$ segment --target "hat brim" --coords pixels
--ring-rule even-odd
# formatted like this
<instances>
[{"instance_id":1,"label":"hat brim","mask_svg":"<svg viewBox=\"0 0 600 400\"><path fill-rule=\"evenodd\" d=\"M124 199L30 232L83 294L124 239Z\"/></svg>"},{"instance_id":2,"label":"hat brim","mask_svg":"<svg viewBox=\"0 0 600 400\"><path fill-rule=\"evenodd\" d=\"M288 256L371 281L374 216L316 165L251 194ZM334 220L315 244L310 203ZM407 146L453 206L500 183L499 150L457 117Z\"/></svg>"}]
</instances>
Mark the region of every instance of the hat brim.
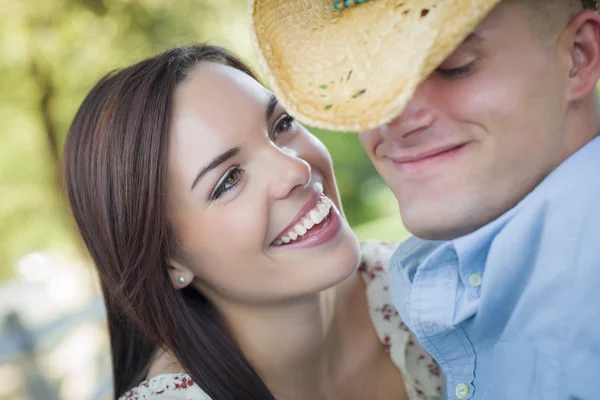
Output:
<instances>
[{"instance_id":1,"label":"hat brim","mask_svg":"<svg viewBox=\"0 0 600 400\"><path fill-rule=\"evenodd\" d=\"M438 67L475 28L500 0L375 0L346 9L335 10L331 0L252 0L250 8L251 24L255 46L259 61L276 96L289 113L307 125L330 130L355 132L375 128L390 121L402 112L418 85Z\"/></svg>"}]
</instances>

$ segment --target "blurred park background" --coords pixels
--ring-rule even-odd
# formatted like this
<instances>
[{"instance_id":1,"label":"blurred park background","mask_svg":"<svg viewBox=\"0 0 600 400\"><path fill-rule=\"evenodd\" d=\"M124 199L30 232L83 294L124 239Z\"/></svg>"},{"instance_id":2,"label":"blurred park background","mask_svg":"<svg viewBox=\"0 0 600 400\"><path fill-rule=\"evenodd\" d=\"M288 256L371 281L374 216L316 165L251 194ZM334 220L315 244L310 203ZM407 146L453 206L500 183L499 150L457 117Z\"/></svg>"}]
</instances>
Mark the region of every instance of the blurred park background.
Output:
<instances>
[{"instance_id":1,"label":"blurred park background","mask_svg":"<svg viewBox=\"0 0 600 400\"><path fill-rule=\"evenodd\" d=\"M62 145L70 122L84 96L98 79L108 72L170 47L197 42L208 42L224 46L243 57L259 72L249 37L246 0L7 0L0 1L0 399L58 400L105 399L110 393L109 361L102 303L99 299L95 275L69 218L60 184ZM345 135L314 130L331 151L347 217L361 239L400 240L408 236L400 222L395 201L376 174L354 135Z\"/></svg>"}]
</instances>

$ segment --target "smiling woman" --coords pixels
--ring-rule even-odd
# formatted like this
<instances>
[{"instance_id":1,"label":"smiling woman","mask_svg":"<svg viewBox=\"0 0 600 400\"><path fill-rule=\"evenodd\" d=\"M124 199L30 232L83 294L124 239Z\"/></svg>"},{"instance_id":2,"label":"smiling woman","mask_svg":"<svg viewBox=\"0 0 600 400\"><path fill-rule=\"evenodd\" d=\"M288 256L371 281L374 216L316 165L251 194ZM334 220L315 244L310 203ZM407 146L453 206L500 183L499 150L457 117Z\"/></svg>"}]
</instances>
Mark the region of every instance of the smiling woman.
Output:
<instances>
[{"instance_id":1,"label":"smiling woman","mask_svg":"<svg viewBox=\"0 0 600 400\"><path fill-rule=\"evenodd\" d=\"M293 120L243 63L222 49L207 45L173 49L103 78L90 92L73 121L65 148L66 182L71 205L80 231L98 269L107 309L112 348L115 398L223 399L326 398L439 399L441 382L433 361L414 342L392 307L387 288L387 261L394 247L373 243L361 249L344 216L328 151L320 141Z\"/></svg>"}]
</instances>

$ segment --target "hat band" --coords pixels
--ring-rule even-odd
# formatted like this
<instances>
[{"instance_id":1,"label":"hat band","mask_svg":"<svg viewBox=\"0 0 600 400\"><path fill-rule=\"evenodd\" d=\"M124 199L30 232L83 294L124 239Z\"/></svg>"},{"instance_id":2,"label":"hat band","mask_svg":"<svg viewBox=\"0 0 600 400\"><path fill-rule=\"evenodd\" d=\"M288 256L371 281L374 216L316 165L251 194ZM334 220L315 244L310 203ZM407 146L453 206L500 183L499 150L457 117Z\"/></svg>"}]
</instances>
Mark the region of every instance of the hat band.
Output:
<instances>
[{"instance_id":1,"label":"hat band","mask_svg":"<svg viewBox=\"0 0 600 400\"><path fill-rule=\"evenodd\" d=\"M339 10L343 8L349 8L354 6L355 5L365 3L370 0L336 0L333 5L335 9Z\"/></svg>"}]
</instances>

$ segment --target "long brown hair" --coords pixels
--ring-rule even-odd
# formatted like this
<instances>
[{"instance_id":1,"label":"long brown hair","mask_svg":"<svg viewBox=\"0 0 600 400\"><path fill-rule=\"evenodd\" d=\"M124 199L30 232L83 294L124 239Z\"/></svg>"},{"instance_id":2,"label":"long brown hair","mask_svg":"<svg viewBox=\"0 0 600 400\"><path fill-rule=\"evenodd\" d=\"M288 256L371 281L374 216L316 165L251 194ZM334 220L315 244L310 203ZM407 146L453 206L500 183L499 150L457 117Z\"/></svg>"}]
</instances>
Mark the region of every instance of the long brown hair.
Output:
<instances>
[{"instance_id":1,"label":"long brown hair","mask_svg":"<svg viewBox=\"0 0 600 400\"><path fill-rule=\"evenodd\" d=\"M214 62L233 67L255 78L251 70L237 58L221 48L203 44L173 49L106 76L88 94L77 113L68 133L64 153L66 186L71 207L80 232L98 270L107 312L111 345L115 399L144 380L153 356L160 347L171 351L194 381L215 400L246 399L275 399L266 386L227 333L216 309L201 293L190 287L178 291L172 284L168 272L168 260L176 245L166 217L167 158L174 92L194 66L201 62Z\"/></svg>"}]
</instances>

